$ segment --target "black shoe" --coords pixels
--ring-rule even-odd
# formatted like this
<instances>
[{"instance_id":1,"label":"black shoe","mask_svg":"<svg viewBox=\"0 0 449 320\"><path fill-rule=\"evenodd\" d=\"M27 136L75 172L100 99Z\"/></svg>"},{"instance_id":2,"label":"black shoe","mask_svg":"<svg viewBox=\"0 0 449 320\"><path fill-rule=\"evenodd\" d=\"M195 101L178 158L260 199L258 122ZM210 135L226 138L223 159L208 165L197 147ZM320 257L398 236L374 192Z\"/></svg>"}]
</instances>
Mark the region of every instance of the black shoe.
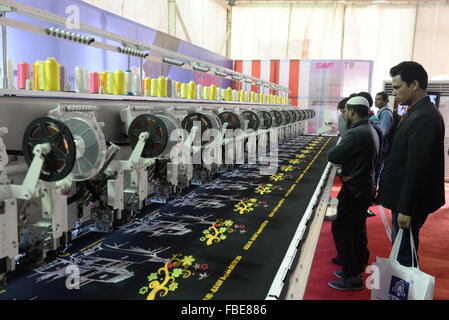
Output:
<instances>
[{"instance_id":1,"label":"black shoe","mask_svg":"<svg viewBox=\"0 0 449 320\"><path fill-rule=\"evenodd\" d=\"M372 212L374 211L368 210L367 213L367 217L371 217L376 216L376 213Z\"/></svg>"},{"instance_id":2,"label":"black shoe","mask_svg":"<svg viewBox=\"0 0 449 320\"><path fill-rule=\"evenodd\" d=\"M358 290L363 290L364 286L363 281L360 275L355 277L349 278L343 278L339 280L327 283L332 288L339 290L347 291Z\"/></svg>"},{"instance_id":3,"label":"black shoe","mask_svg":"<svg viewBox=\"0 0 449 320\"><path fill-rule=\"evenodd\" d=\"M338 257L335 257L331 259L333 263L337 265L341 265L341 263Z\"/></svg>"},{"instance_id":4,"label":"black shoe","mask_svg":"<svg viewBox=\"0 0 449 320\"><path fill-rule=\"evenodd\" d=\"M338 279L342 279L344 276L344 275L343 271L338 270L334 270L333 273Z\"/></svg>"}]
</instances>

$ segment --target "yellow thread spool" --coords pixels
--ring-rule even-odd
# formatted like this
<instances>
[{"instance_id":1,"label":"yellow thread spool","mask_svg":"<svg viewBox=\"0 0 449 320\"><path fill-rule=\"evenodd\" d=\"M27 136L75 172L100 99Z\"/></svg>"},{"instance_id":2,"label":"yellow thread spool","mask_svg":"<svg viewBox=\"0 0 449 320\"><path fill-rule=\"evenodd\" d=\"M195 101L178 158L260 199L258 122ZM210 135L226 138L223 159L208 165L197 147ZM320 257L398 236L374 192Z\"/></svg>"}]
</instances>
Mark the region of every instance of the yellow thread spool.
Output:
<instances>
[{"instance_id":1,"label":"yellow thread spool","mask_svg":"<svg viewBox=\"0 0 449 320\"><path fill-rule=\"evenodd\" d=\"M181 82L177 81L176 84L176 93L178 97L181 95Z\"/></svg>"},{"instance_id":2,"label":"yellow thread spool","mask_svg":"<svg viewBox=\"0 0 449 320\"><path fill-rule=\"evenodd\" d=\"M210 88L210 100L217 100L217 87L215 85L211 85Z\"/></svg>"},{"instance_id":3,"label":"yellow thread spool","mask_svg":"<svg viewBox=\"0 0 449 320\"><path fill-rule=\"evenodd\" d=\"M47 59L44 63L44 90L47 91L60 91L60 74L59 63L54 59L56 58L47 58Z\"/></svg>"},{"instance_id":4,"label":"yellow thread spool","mask_svg":"<svg viewBox=\"0 0 449 320\"><path fill-rule=\"evenodd\" d=\"M118 95L124 95L125 93L125 73L120 69L118 69L114 74L114 83L113 94Z\"/></svg>"},{"instance_id":5,"label":"yellow thread spool","mask_svg":"<svg viewBox=\"0 0 449 320\"><path fill-rule=\"evenodd\" d=\"M256 94L255 92L251 92L250 98L250 102L253 103L257 102L256 101Z\"/></svg>"},{"instance_id":6,"label":"yellow thread spool","mask_svg":"<svg viewBox=\"0 0 449 320\"><path fill-rule=\"evenodd\" d=\"M286 97L284 97L284 104L288 104L288 98Z\"/></svg>"},{"instance_id":7,"label":"yellow thread spool","mask_svg":"<svg viewBox=\"0 0 449 320\"><path fill-rule=\"evenodd\" d=\"M188 85L186 83L182 83L181 86L181 98L187 99L188 95Z\"/></svg>"},{"instance_id":8,"label":"yellow thread spool","mask_svg":"<svg viewBox=\"0 0 449 320\"><path fill-rule=\"evenodd\" d=\"M195 99L196 97L196 84L192 81L191 80L188 84L187 100L188 99Z\"/></svg>"},{"instance_id":9,"label":"yellow thread spool","mask_svg":"<svg viewBox=\"0 0 449 320\"><path fill-rule=\"evenodd\" d=\"M33 64L33 90L39 90L39 65L44 62L39 60Z\"/></svg>"},{"instance_id":10,"label":"yellow thread spool","mask_svg":"<svg viewBox=\"0 0 449 320\"><path fill-rule=\"evenodd\" d=\"M240 90L239 101L242 102L246 102L245 95L246 97L246 93L245 90L241 89L243 90Z\"/></svg>"},{"instance_id":11,"label":"yellow thread spool","mask_svg":"<svg viewBox=\"0 0 449 320\"><path fill-rule=\"evenodd\" d=\"M108 93L108 75L109 73L105 71L100 74L100 83L102 80L104 91L105 89L104 93Z\"/></svg>"},{"instance_id":12,"label":"yellow thread spool","mask_svg":"<svg viewBox=\"0 0 449 320\"><path fill-rule=\"evenodd\" d=\"M158 79L151 79L150 96L154 97L158 96L157 95Z\"/></svg>"},{"instance_id":13,"label":"yellow thread spool","mask_svg":"<svg viewBox=\"0 0 449 320\"><path fill-rule=\"evenodd\" d=\"M161 78L160 76L157 80L156 78L156 96L158 97L162 97L162 83Z\"/></svg>"},{"instance_id":14,"label":"yellow thread spool","mask_svg":"<svg viewBox=\"0 0 449 320\"><path fill-rule=\"evenodd\" d=\"M153 79L149 78L145 78L144 80L143 93L145 94L146 91L150 92L151 90L151 80Z\"/></svg>"},{"instance_id":15,"label":"yellow thread spool","mask_svg":"<svg viewBox=\"0 0 449 320\"><path fill-rule=\"evenodd\" d=\"M227 101L232 101L232 88L228 87L225 91L224 100Z\"/></svg>"},{"instance_id":16,"label":"yellow thread spool","mask_svg":"<svg viewBox=\"0 0 449 320\"><path fill-rule=\"evenodd\" d=\"M261 104L265 103L265 97L264 93L260 93L259 96L259 103L263 103Z\"/></svg>"},{"instance_id":17,"label":"yellow thread spool","mask_svg":"<svg viewBox=\"0 0 449 320\"><path fill-rule=\"evenodd\" d=\"M106 90L108 94L113 94L114 90L114 73L108 73L107 78L107 90L105 86L105 92Z\"/></svg>"},{"instance_id":18,"label":"yellow thread spool","mask_svg":"<svg viewBox=\"0 0 449 320\"><path fill-rule=\"evenodd\" d=\"M204 87L203 88L203 100L210 100L210 88L206 86Z\"/></svg>"},{"instance_id":19,"label":"yellow thread spool","mask_svg":"<svg viewBox=\"0 0 449 320\"><path fill-rule=\"evenodd\" d=\"M273 104L277 104L277 100L278 98L275 94L273 97Z\"/></svg>"},{"instance_id":20,"label":"yellow thread spool","mask_svg":"<svg viewBox=\"0 0 449 320\"><path fill-rule=\"evenodd\" d=\"M167 78L166 78L162 76L159 79L160 83L161 97L167 97Z\"/></svg>"}]
</instances>

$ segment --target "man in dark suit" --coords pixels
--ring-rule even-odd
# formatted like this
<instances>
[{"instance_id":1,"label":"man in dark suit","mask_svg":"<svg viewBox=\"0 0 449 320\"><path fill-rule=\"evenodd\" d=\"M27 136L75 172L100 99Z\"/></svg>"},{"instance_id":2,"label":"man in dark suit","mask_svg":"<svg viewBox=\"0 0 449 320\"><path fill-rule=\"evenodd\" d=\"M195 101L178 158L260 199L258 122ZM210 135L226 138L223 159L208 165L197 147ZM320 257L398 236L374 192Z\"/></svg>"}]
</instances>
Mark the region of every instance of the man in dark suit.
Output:
<instances>
[{"instance_id":1,"label":"man in dark suit","mask_svg":"<svg viewBox=\"0 0 449 320\"><path fill-rule=\"evenodd\" d=\"M366 261L367 250L366 223L366 212L372 202L375 191L375 167L379 151L379 139L375 130L370 124L368 117L369 103L365 97L356 96L349 99L343 112L343 117L347 124L348 129L339 144L328 151L328 161L341 167L340 177L343 184L338 196L337 218L332 224L332 232L342 268L342 271L334 271L334 275L341 279L329 283L330 287L340 290L363 290L363 282L361 277Z\"/></svg>"},{"instance_id":2,"label":"man in dark suit","mask_svg":"<svg viewBox=\"0 0 449 320\"><path fill-rule=\"evenodd\" d=\"M407 229L403 234L398 260L403 266L412 266L412 260L410 242L410 228L412 233L415 247L418 251L419 237L419 232L429 214L437 210L445 203L444 182L444 121L439 111L431 102L426 92L428 81L428 74L421 65L412 61L405 61L392 68L390 72L392 79L393 95L399 104L408 106L407 112L399 124L392 141L391 147L386 159L379 186L378 200L381 205L392 210L392 241L393 243L400 228Z\"/></svg>"}]
</instances>

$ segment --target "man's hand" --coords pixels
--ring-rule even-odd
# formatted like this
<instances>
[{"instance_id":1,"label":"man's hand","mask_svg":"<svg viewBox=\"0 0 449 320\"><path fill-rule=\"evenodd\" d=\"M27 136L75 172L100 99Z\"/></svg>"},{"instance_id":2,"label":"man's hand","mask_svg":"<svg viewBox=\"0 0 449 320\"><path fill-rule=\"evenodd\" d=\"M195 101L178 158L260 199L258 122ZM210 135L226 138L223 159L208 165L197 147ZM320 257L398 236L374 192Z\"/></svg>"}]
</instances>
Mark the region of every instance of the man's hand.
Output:
<instances>
[{"instance_id":1,"label":"man's hand","mask_svg":"<svg viewBox=\"0 0 449 320\"><path fill-rule=\"evenodd\" d=\"M406 229L410 229L412 217L410 216L405 215L401 213L399 213L397 219L398 227L401 228Z\"/></svg>"}]
</instances>

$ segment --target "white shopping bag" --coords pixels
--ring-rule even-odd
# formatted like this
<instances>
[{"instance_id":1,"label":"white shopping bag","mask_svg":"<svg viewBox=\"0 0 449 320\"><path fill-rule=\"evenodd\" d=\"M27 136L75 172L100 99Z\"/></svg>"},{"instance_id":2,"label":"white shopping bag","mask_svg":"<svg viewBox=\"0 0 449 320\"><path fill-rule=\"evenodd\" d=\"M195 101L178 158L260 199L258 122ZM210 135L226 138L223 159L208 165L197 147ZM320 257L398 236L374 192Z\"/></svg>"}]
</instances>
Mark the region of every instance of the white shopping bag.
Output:
<instances>
[{"instance_id":1,"label":"white shopping bag","mask_svg":"<svg viewBox=\"0 0 449 320\"><path fill-rule=\"evenodd\" d=\"M377 257L377 261L373 265L377 267L379 279L376 286L371 289L371 300L433 300L434 289L435 285L435 278L419 270L419 265L415 267L407 267L400 264L397 260L399 250L402 238L403 229L400 229L397 235L389 258L381 258ZM412 262L416 254L412 233L410 232L410 242L412 253Z\"/></svg>"}]
</instances>

